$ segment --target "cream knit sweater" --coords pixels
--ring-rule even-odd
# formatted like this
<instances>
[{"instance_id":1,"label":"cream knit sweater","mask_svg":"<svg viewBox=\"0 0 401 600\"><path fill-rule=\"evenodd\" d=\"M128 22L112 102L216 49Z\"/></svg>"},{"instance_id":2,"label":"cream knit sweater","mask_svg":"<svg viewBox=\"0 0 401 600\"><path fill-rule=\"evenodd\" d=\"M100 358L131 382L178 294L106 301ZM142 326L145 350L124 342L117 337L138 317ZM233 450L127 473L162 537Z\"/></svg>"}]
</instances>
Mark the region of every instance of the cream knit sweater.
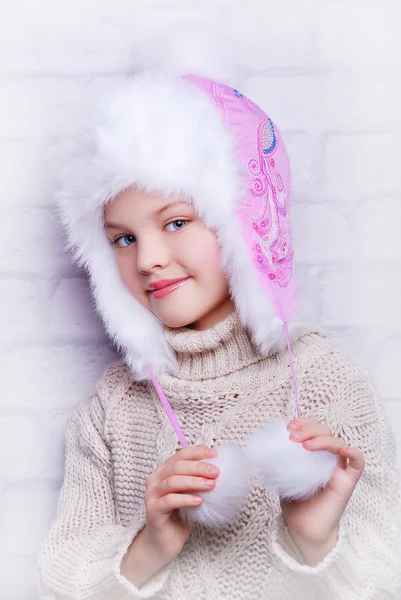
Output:
<instances>
[{"instance_id":1,"label":"cream knit sweater","mask_svg":"<svg viewBox=\"0 0 401 600\"><path fill-rule=\"evenodd\" d=\"M253 487L236 522L215 532L195 525L181 553L138 589L120 574L120 564L127 547L145 524L144 501L145 479L156 467L174 453L179 444L151 383L134 381L123 361L112 363L99 381L88 402L78 408L69 420L67 431L65 477L59 500L57 515L40 553L39 566L42 600L121 600L149 598L160 600L259 600L393 600L401 598L400 539L401 496L396 464L396 450L394 436L366 371L353 359L331 344L322 330L316 329L304 335L293 345L302 416L312 416L325 423L348 444L360 448L365 457L366 466L341 521L339 539L335 548L315 567L308 566L292 541L281 515L278 497L259 485ZM185 328L165 331L168 341L177 353L179 372L177 376L162 375L159 381L171 403L190 444L203 443L213 445L231 442L244 443L248 436L270 419L284 416L289 420L296 416L287 351L261 357L235 311L213 328L200 332Z\"/></svg>"}]
</instances>

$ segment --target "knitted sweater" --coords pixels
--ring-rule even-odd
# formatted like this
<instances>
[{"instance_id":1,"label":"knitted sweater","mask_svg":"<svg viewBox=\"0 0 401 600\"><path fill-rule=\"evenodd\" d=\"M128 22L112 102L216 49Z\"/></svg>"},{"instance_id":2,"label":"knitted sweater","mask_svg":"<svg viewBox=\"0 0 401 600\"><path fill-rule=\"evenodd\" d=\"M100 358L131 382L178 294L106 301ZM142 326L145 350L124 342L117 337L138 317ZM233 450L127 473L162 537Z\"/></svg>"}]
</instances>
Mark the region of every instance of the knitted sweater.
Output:
<instances>
[{"instance_id":1,"label":"knitted sweater","mask_svg":"<svg viewBox=\"0 0 401 600\"><path fill-rule=\"evenodd\" d=\"M324 331L317 328L306 333L293 344L301 413L324 422L349 445L358 447L364 454L366 465L341 521L338 544L317 566L308 566L292 541L282 516L278 497L258 484L252 488L236 521L214 532L196 524L180 553L138 589L120 573L121 560L131 542L145 524L145 479L180 446L151 383L135 381L123 361L112 362L92 392L89 401L80 406L70 418L67 429L65 476L59 499L57 515L40 553L39 569L42 600L131 600L149 598L156 600L215 600L219 599L276 600L393 600L401 598L400 537L401 495L396 463L396 447L392 431L368 374L359 363L329 342ZM233 442L244 443L249 435L269 420L285 416L289 420L296 416L287 351L262 356L253 344L250 335L234 312L212 328L203 331L165 328L165 336L177 355L179 367L177 375L162 375L158 380L171 403L190 445L201 443L215 445Z\"/></svg>"}]
</instances>

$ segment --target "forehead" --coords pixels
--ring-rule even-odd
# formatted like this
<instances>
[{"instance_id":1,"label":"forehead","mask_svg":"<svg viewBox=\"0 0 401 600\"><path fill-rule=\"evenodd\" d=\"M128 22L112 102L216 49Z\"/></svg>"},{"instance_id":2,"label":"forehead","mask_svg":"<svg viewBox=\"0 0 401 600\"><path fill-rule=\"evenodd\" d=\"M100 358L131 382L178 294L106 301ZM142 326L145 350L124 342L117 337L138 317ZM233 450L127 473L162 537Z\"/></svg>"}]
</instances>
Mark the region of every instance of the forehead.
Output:
<instances>
[{"instance_id":1,"label":"forehead","mask_svg":"<svg viewBox=\"0 0 401 600\"><path fill-rule=\"evenodd\" d=\"M179 194L174 194L167 196L160 193L150 193L145 191L133 189L122 192L115 198L107 203L103 212L107 218L130 214L138 216L149 216L147 217L157 216L170 207L193 206L191 199Z\"/></svg>"}]
</instances>

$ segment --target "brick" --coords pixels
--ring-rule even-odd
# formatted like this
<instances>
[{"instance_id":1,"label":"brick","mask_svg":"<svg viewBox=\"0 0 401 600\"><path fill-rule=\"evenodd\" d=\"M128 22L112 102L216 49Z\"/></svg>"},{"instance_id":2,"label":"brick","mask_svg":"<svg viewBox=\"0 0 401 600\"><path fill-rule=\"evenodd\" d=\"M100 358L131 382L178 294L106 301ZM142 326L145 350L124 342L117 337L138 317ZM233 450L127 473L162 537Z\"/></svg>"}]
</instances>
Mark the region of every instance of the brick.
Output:
<instances>
[{"instance_id":1,"label":"brick","mask_svg":"<svg viewBox=\"0 0 401 600\"><path fill-rule=\"evenodd\" d=\"M11 275L17 273L35 275L45 278L50 278L62 274L71 274L76 271L71 265L71 260L64 248L64 237L59 223L52 211L46 208L28 208L23 211L19 208L5 210L0 216L5 231L0 238L0 262L2 271Z\"/></svg>"},{"instance_id":2,"label":"brick","mask_svg":"<svg viewBox=\"0 0 401 600\"><path fill-rule=\"evenodd\" d=\"M319 81L315 74L292 74L283 76L261 75L248 77L244 86L244 93L265 111L283 132L288 131L298 131L312 136L320 133L321 126L317 116L320 111L320 100L318 95Z\"/></svg>"},{"instance_id":3,"label":"brick","mask_svg":"<svg viewBox=\"0 0 401 600\"><path fill-rule=\"evenodd\" d=\"M292 195L296 203L302 198L308 198L313 196L314 171L313 166L313 143L309 135L305 133L286 132L282 132L285 145L290 158L292 185Z\"/></svg>"},{"instance_id":4,"label":"brick","mask_svg":"<svg viewBox=\"0 0 401 600\"><path fill-rule=\"evenodd\" d=\"M393 332L401 332L401 313L399 309L401 302L401 287L395 283L399 280L399 269L388 266L376 267L362 267L339 270L328 270L322 277L321 283L323 307L323 326L335 325L374 328L381 328L388 333Z\"/></svg>"},{"instance_id":5,"label":"brick","mask_svg":"<svg viewBox=\"0 0 401 600\"><path fill-rule=\"evenodd\" d=\"M69 340L78 340L97 341L107 344L107 340L105 332L100 320L96 314L94 305L90 295L88 282L86 278L73 278L69 279L62 279L52 299L49 312L49 324L54 336L62 336Z\"/></svg>"},{"instance_id":6,"label":"brick","mask_svg":"<svg viewBox=\"0 0 401 600\"><path fill-rule=\"evenodd\" d=\"M0 159L2 166L2 208L27 205L29 206L41 204L44 194L43 185L40 172L41 167L43 168L42 158L40 154L41 148L41 143L36 140L14 140L10 139L4 140L0 140Z\"/></svg>"},{"instance_id":7,"label":"brick","mask_svg":"<svg viewBox=\"0 0 401 600\"><path fill-rule=\"evenodd\" d=\"M56 184L56 177L63 164L72 141L71 130L68 136L43 139L30 139L26 137L19 139L0 139L0 159L2 166L2 195L1 210L14 209L22 219L24 214L22 209L35 209L47 207L54 211L56 207L52 186ZM10 135L15 131L10 126Z\"/></svg>"},{"instance_id":8,"label":"brick","mask_svg":"<svg viewBox=\"0 0 401 600\"><path fill-rule=\"evenodd\" d=\"M399 375L400 367L401 345L401 338L391 338L386 340L378 353L377 360L375 365L374 372L380 387L381 392L385 396L400 398L400 406L401 404L401 383Z\"/></svg>"},{"instance_id":9,"label":"brick","mask_svg":"<svg viewBox=\"0 0 401 600\"><path fill-rule=\"evenodd\" d=\"M353 68L365 69L377 68L383 66L387 68L401 66L401 48L399 42L399 25L401 21L401 7L399 2L368 2L361 0L346 3L338 2L323 3L317 22L316 37L317 56L319 62L323 67L352 69Z\"/></svg>"},{"instance_id":10,"label":"brick","mask_svg":"<svg viewBox=\"0 0 401 600\"><path fill-rule=\"evenodd\" d=\"M38 339L44 336L47 330L47 316L48 300L50 293L50 287L46 282L38 280L30 280L6 279L4 278L0 280L0 294L2 310L0 312L0 329L2 333L0 345L5 345L10 343L14 344Z\"/></svg>"},{"instance_id":11,"label":"brick","mask_svg":"<svg viewBox=\"0 0 401 600\"><path fill-rule=\"evenodd\" d=\"M66 414L49 413L44 420L43 418L46 431L45 445L47 450L48 461L45 465L45 476L50 479L62 481L64 476L65 456L65 439L67 423L70 415ZM88 400L87 396L84 401Z\"/></svg>"},{"instance_id":12,"label":"brick","mask_svg":"<svg viewBox=\"0 0 401 600\"><path fill-rule=\"evenodd\" d=\"M249 75L244 86L245 93L265 110L281 129L306 130L310 136L331 133L346 134L385 133L399 128L401 124L401 117L398 107L401 101L401 89L399 78L392 73L385 72L372 75L359 72L340 71L334 72L311 73L284 75Z\"/></svg>"},{"instance_id":13,"label":"brick","mask_svg":"<svg viewBox=\"0 0 401 600\"><path fill-rule=\"evenodd\" d=\"M117 354L107 346L78 344L58 347L46 346L22 347L2 354L2 359L0 363L0 379L6 392L3 396L1 404L4 410L14 410L24 408L47 412L52 410L70 412L81 402L86 400L90 391L109 363L118 358ZM23 365L24 376L21 378L21 365Z\"/></svg>"},{"instance_id":14,"label":"brick","mask_svg":"<svg viewBox=\"0 0 401 600\"><path fill-rule=\"evenodd\" d=\"M378 196L395 195L401 191L401 170L399 166L401 155L401 137L395 134L367 134L365 135L331 135L327 136L324 158L325 168L320 198L348 202L358 199L373 199Z\"/></svg>"},{"instance_id":15,"label":"brick","mask_svg":"<svg viewBox=\"0 0 401 600\"><path fill-rule=\"evenodd\" d=\"M35 28L30 25L37 15L38 7L32 12L32 5L24 6L24 11L3 13L3 27L0 31L0 36L8 59L0 62L0 74L16 73L38 75L102 75L120 73L129 67L129 57L133 47L133 40L152 32L174 26L180 21L195 22L212 19L215 15L221 19L216 2L207 1L209 11L205 12L205 3L171 2L155 2L150 10L144 9L144 1L131 4L128 11L126 2L117 2L112 4L90 2L62 4L55 9L53 4L48 4L44 0L46 19L36 19ZM16 36L14 32L23 29L25 36Z\"/></svg>"},{"instance_id":16,"label":"brick","mask_svg":"<svg viewBox=\"0 0 401 600\"><path fill-rule=\"evenodd\" d=\"M361 364L367 368L377 386L379 382L375 380L373 367L376 364L378 349L385 338L385 334L379 330L368 329L364 328L331 326L327 328L330 340L337 346L341 348L351 356L353 356L359 360Z\"/></svg>"},{"instance_id":17,"label":"brick","mask_svg":"<svg viewBox=\"0 0 401 600\"><path fill-rule=\"evenodd\" d=\"M294 202L292 210L293 238L295 251L300 261L321 264L332 262L348 261L353 259L355 252L352 227L346 214L337 206L325 203L321 205Z\"/></svg>"},{"instance_id":18,"label":"brick","mask_svg":"<svg viewBox=\"0 0 401 600\"><path fill-rule=\"evenodd\" d=\"M299 261L297 255L294 258L294 278L298 287L296 303L302 313L305 314L305 321L314 324L319 324L322 311L320 294L319 269L314 265L305 265Z\"/></svg>"},{"instance_id":19,"label":"brick","mask_svg":"<svg viewBox=\"0 0 401 600\"><path fill-rule=\"evenodd\" d=\"M401 115L398 107L401 102L401 88L399 78L392 72L381 72L376 74L364 73L359 70L355 71L342 70L333 72L323 72L315 76L317 80L316 89L318 104L315 117L322 132L338 131L344 133L368 133L392 131L401 126Z\"/></svg>"},{"instance_id":20,"label":"brick","mask_svg":"<svg viewBox=\"0 0 401 600\"><path fill-rule=\"evenodd\" d=\"M2 84L2 93L0 97L0 110L8 115L8 119L2 119L0 123L0 137L6 137L22 139L45 138L52 136L70 136L80 128L82 117L100 94L111 87L116 80L116 76L78 78L52 77L32 77L5 80ZM52 165L52 158L48 148L44 146L42 158L43 162L48 157Z\"/></svg>"},{"instance_id":21,"label":"brick","mask_svg":"<svg viewBox=\"0 0 401 600\"><path fill-rule=\"evenodd\" d=\"M1 501L0 524L0 554L5 555L31 555L36 556L51 525L56 510L58 491L52 489L38 490L20 487L7 489L3 494Z\"/></svg>"},{"instance_id":22,"label":"brick","mask_svg":"<svg viewBox=\"0 0 401 600\"><path fill-rule=\"evenodd\" d=\"M0 563L0 576L2 600L38 600L37 560L33 557L19 556L2 556Z\"/></svg>"},{"instance_id":23,"label":"brick","mask_svg":"<svg viewBox=\"0 0 401 600\"><path fill-rule=\"evenodd\" d=\"M400 265L401 261L401 203L399 198L377 198L376 200L362 203L355 211L355 240L358 258L373 263L382 263L385 261L390 264L395 263Z\"/></svg>"},{"instance_id":24,"label":"brick","mask_svg":"<svg viewBox=\"0 0 401 600\"><path fill-rule=\"evenodd\" d=\"M35 419L25 416L0 416L0 474L13 479L28 477L38 477L43 473L46 462L46 450L40 428Z\"/></svg>"},{"instance_id":25,"label":"brick","mask_svg":"<svg viewBox=\"0 0 401 600\"><path fill-rule=\"evenodd\" d=\"M0 74L5 75L18 73L25 74L60 74L101 73L118 72L128 51L130 38L121 34L121 27L116 23L101 18L97 11L73 10L61 5L57 11L48 6L45 19L35 19L35 12L28 10L3 14L2 25L0 25L0 37L7 60L0 61ZM16 35L16 31L23 31L25 35ZM34 18L35 22L34 27L30 24Z\"/></svg>"},{"instance_id":26,"label":"brick","mask_svg":"<svg viewBox=\"0 0 401 600\"><path fill-rule=\"evenodd\" d=\"M9 79L2 83L2 93L0 97L0 111L7 114L9 118L1 120L0 129L0 137L23 138L44 137L45 132L60 133L68 129L66 108L70 105L76 104L78 99L77 82L73 81L62 81L47 79L20 78L16 79Z\"/></svg>"},{"instance_id":27,"label":"brick","mask_svg":"<svg viewBox=\"0 0 401 600\"><path fill-rule=\"evenodd\" d=\"M255 5L251 3L242 7L232 7L225 13L225 29L231 32L236 42L241 48L241 63L250 74L260 71L264 72L269 69L298 68L309 66L312 59L312 35L313 20L311 16L315 8L312 3L292 3L290 7L285 3L276 4L267 2Z\"/></svg>"}]
</instances>

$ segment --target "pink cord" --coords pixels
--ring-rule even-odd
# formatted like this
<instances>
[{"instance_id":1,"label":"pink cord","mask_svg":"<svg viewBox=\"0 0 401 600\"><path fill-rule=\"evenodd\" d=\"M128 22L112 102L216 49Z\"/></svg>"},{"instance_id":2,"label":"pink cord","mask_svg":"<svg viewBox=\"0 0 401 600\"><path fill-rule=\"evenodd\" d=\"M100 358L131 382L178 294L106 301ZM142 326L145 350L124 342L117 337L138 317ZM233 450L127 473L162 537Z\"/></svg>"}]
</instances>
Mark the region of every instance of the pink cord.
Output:
<instances>
[{"instance_id":1,"label":"pink cord","mask_svg":"<svg viewBox=\"0 0 401 600\"><path fill-rule=\"evenodd\" d=\"M150 366L148 363L147 368L150 374L155 387L161 401L168 417L173 428L181 444L182 448L188 447L189 445L180 426L173 410L164 393L152 371Z\"/></svg>"},{"instance_id":2,"label":"pink cord","mask_svg":"<svg viewBox=\"0 0 401 600\"><path fill-rule=\"evenodd\" d=\"M284 326L286 334L288 350L290 359L291 370L292 376L293 388L296 401L297 414L299 418L301 415L299 406L299 402L298 395L296 379L295 370L293 362L293 356L292 352L289 332L288 325L286 321L284 321Z\"/></svg>"}]
</instances>

